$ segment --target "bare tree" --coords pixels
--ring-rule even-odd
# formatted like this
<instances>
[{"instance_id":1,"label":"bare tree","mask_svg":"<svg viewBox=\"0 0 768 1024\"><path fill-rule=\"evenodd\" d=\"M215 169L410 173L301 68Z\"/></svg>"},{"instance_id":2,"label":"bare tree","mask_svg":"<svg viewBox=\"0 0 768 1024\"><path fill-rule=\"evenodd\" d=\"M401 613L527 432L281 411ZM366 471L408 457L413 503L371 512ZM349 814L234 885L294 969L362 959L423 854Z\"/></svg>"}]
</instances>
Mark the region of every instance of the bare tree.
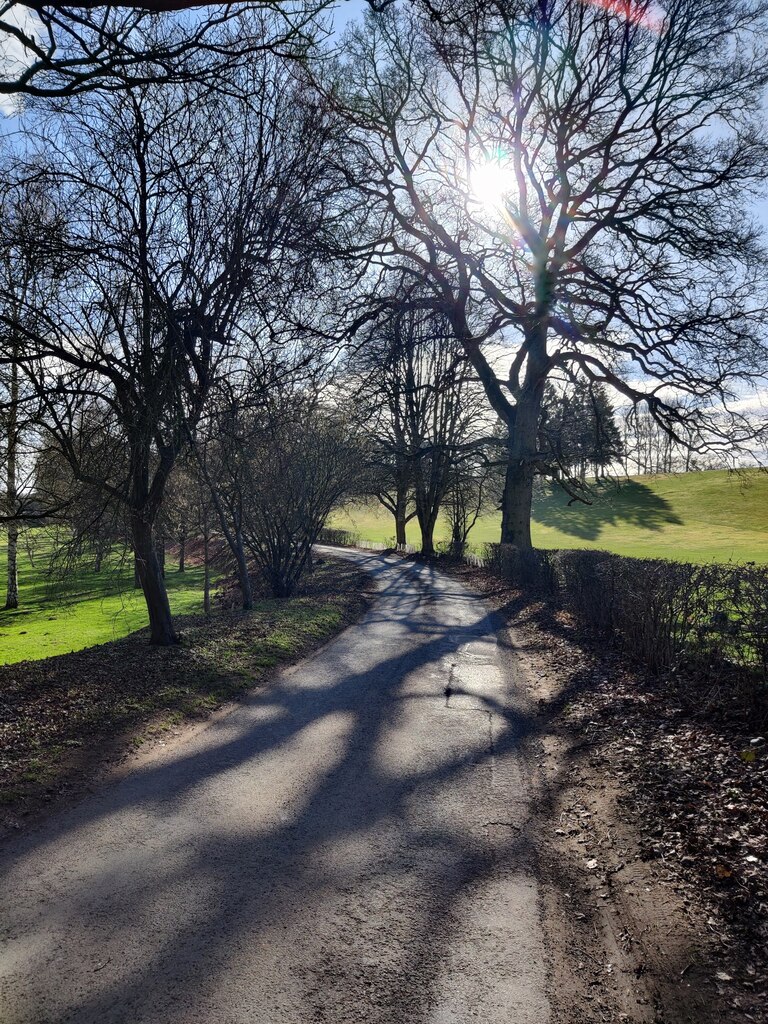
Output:
<instances>
[{"instance_id":1,"label":"bare tree","mask_svg":"<svg viewBox=\"0 0 768 1024\"><path fill-rule=\"evenodd\" d=\"M199 506L198 493L199 485L195 463L191 460L178 460L167 485L162 513L169 537L178 545L178 559L177 572L182 573L186 572L187 546L189 541L194 538Z\"/></svg>"},{"instance_id":2,"label":"bare tree","mask_svg":"<svg viewBox=\"0 0 768 1024\"><path fill-rule=\"evenodd\" d=\"M264 391L260 387L252 388L241 379L234 381L228 379L220 389L207 416L202 420L194 436L193 449L199 476L208 489L211 515L216 522L234 560L241 596L242 608L249 611L253 606L253 591L244 536L244 522L248 475L247 466L256 410L262 405Z\"/></svg>"},{"instance_id":3,"label":"bare tree","mask_svg":"<svg viewBox=\"0 0 768 1024\"><path fill-rule=\"evenodd\" d=\"M471 368L447 318L424 304L417 289L404 292L394 309L368 326L351 366L350 380L358 417L370 440L376 472L378 500L394 515L397 544L405 544L406 522L415 515L419 522L424 554L434 552L434 530L453 470L490 427L482 412L479 391ZM412 499L414 511L409 514L408 505Z\"/></svg>"},{"instance_id":4,"label":"bare tree","mask_svg":"<svg viewBox=\"0 0 768 1024\"><path fill-rule=\"evenodd\" d=\"M239 323L240 344L227 360L226 370L215 383L209 407L190 437L200 474L210 487L212 508L220 530L235 561L244 610L252 607L253 600L244 532L246 491L250 446L260 430L260 417L274 390L286 395L286 389L316 389L321 379L328 386L328 367L343 330L344 302L329 254L335 247L336 221L344 215L335 208L340 178L334 170L340 143L335 123L301 82L273 66L271 80L263 76L253 94L258 95L254 145L260 155L254 187L258 185L261 222L258 280L251 287L249 301Z\"/></svg>"},{"instance_id":5,"label":"bare tree","mask_svg":"<svg viewBox=\"0 0 768 1024\"><path fill-rule=\"evenodd\" d=\"M296 396L300 408L305 408L311 399L330 386L326 347L306 323L298 332L291 317L283 335L273 330L268 341L259 346L254 343L218 383L209 408L195 431L192 447L199 476L209 489L211 512L234 560L244 611L253 607L253 593L246 537L252 499L254 450L263 451L264 423L284 422L287 413L274 411L289 406L292 395ZM300 275L293 281L298 290L293 295L294 300L301 298Z\"/></svg>"},{"instance_id":6,"label":"bare tree","mask_svg":"<svg viewBox=\"0 0 768 1024\"><path fill-rule=\"evenodd\" d=\"M328 88L346 119L350 136L345 166L351 187L368 210L367 232L353 253L369 266L395 267L429 283L435 307L447 316L508 435L508 461L502 509L502 542L530 547L530 511L542 398L549 375L564 370L609 386L633 404L643 404L666 431L680 439L682 424L704 423L707 445L736 448L752 435L753 426L727 408L740 387L764 378L767 359L763 328L766 260L759 232L746 207L764 186L768 152L761 120L761 98L767 72L767 3L742 0L726 5L710 0L670 0L661 10L649 0L623 4L594 4L573 0L436 0L372 18L347 36L348 56ZM693 410L669 402L667 390L699 398Z\"/></svg>"},{"instance_id":7,"label":"bare tree","mask_svg":"<svg viewBox=\"0 0 768 1024\"><path fill-rule=\"evenodd\" d=\"M203 608L205 615L209 617L211 610L211 554L210 545L213 529L212 524L215 517L211 502L211 491L200 477L196 477L196 525L198 535L202 538L203 552L204 587Z\"/></svg>"},{"instance_id":8,"label":"bare tree","mask_svg":"<svg viewBox=\"0 0 768 1024\"><path fill-rule=\"evenodd\" d=\"M413 470L415 507L421 534L421 553L434 553L434 533L439 513L456 465L464 459L467 446L475 440L478 429L482 435L484 425L479 416L471 369L453 335L450 323L442 314L416 311L398 318L399 345L404 356L405 423L410 446L414 454Z\"/></svg>"},{"instance_id":9,"label":"bare tree","mask_svg":"<svg viewBox=\"0 0 768 1024\"><path fill-rule=\"evenodd\" d=\"M234 99L200 86L140 88L105 94L93 92L71 99L43 140L48 154L56 163L48 175L59 191L59 205L71 212L67 245L74 258L66 292L52 307L37 311L34 326L27 317L3 320L24 336L24 371L45 405L45 426L80 481L97 487L127 507L141 586L148 606L152 642L173 643L176 639L153 532L169 476L203 412L217 374L240 342L250 303L266 301L258 290L264 274L278 274L284 223L275 212L296 199L288 177L275 181L265 169L280 162L261 131L267 95L255 91L252 100L239 89ZM105 475L103 459L81 442L85 423L98 437L109 437L120 450ZM282 87L262 61L244 72L257 89ZM229 101L239 104L236 116L227 105Z\"/></svg>"},{"instance_id":10,"label":"bare tree","mask_svg":"<svg viewBox=\"0 0 768 1024\"><path fill-rule=\"evenodd\" d=\"M635 407L629 407L625 413L623 424L625 463L628 476L631 468L638 474L668 473L672 471L674 440L669 434L663 431L648 412Z\"/></svg>"},{"instance_id":11,"label":"bare tree","mask_svg":"<svg viewBox=\"0 0 768 1024\"><path fill-rule=\"evenodd\" d=\"M200 6L191 2L129 3L106 4L94 3L67 4L9 0L0 3L0 98L8 97L5 106L24 97L61 97L92 89L114 91L141 85L190 81L215 83L234 70L268 51L278 55L306 53L320 26L319 17L332 0L305 0L289 4L269 0Z\"/></svg>"},{"instance_id":12,"label":"bare tree","mask_svg":"<svg viewBox=\"0 0 768 1024\"><path fill-rule=\"evenodd\" d=\"M39 399L23 376L20 366L24 351L24 335L15 325L23 318L30 327L35 323L36 310L48 302L60 284L64 268L61 257L61 219L49 202L45 190L33 180L17 190L7 189L2 197L0 239L0 299L5 313L0 344L0 447L4 447L5 490L0 507L0 521L6 521L8 530L6 608L18 608L17 558L19 531L21 523L39 521L62 509L61 500L42 499L39 489L33 491L32 482L35 460L30 449L40 409Z\"/></svg>"},{"instance_id":13,"label":"bare tree","mask_svg":"<svg viewBox=\"0 0 768 1024\"><path fill-rule=\"evenodd\" d=\"M373 495L394 518L396 546L403 547L407 544L406 525L417 515L413 500L413 488L415 453L411 445L406 423L407 411L406 393L408 385L404 371L404 354L396 316L368 325L346 368L345 381L349 408L368 440L367 452Z\"/></svg>"},{"instance_id":14,"label":"bare tree","mask_svg":"<svg viewBox=\"0 0 768 1024\"><path fill-rule=\"evenodd\" d=\"M470 456L456 463L452 470L444 506L446 517L451 530L450 553L455 557L462 557L466 551L471 531L481 516L498 508L500 493L498 463L494 461L495 449L490 445L486 450L479 449Z\"/></svg>"},{"instance_id":15,"label":"bare tree","mask_svg":"<svg viewBox=\"0 0 768 1024\"><path fill-rule=\"evenodd\" d=\"M651 414L637 407L628 407L623 410L622 439L625 472L629 475L633 472L640 475L685 472L716 468L734 468L733 455L737 453L727 451L711 450L707 442L706 427L695 415L696 398L690 395L687 399L669 398L671 406L678 406L688 414L681 421L676 437L663 430Z\"/></svg>"},{"instance_id":16,"label":"bare tree","mask_svg":"<svg viewBox=\"0 0 768 1024\"><path fill-rule=\"evenodd\" d=\"M312 547L331 512L361 488L362 451L360 442L346 420L336 411L319 406L312 397L283 392L273 397L259 417L258 429L253 430L247 453L247 486L244 506L243 529L246 545L275 597L286 597L292 594L310 563Z\"/></svg>"},{"instance_id":17,"label":"bare tree","mask_svg":"<svg viewBox=\"0 0 768 1024\"><path fill-rule=\"evenodd\" d=\"M5 438L5 493L4 498L5 512L8 517L7 566L6 609L14 609L18 607L18 553L19 519L13 513L17 507L19 493L17 476L20 427L19 416L19 382L18 343L14 335L9 346L9 369L4 413L2 425Z\"/></svg>"}]
</instances>

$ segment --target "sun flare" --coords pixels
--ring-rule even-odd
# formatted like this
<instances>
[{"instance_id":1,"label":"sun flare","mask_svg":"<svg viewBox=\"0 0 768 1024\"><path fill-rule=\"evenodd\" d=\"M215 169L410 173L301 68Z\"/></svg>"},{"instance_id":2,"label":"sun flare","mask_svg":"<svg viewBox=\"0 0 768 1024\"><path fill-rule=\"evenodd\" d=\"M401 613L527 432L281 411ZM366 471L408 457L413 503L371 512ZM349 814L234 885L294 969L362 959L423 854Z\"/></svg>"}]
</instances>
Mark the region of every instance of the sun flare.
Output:
<instances>
[{"instance_id":1,"label":"sun flare","mask_svg":"<svg viewBox=\"0 0 768 1024\"><path fill-rule=\"evenodd\" d=\"M515 185L513 172L510 168L497 160L482 162L473 167L470 176L470 184L473 197L483 205L489 208L498 208L502 206L506 198L514 189Z\"/></svg>"}]
</instances>

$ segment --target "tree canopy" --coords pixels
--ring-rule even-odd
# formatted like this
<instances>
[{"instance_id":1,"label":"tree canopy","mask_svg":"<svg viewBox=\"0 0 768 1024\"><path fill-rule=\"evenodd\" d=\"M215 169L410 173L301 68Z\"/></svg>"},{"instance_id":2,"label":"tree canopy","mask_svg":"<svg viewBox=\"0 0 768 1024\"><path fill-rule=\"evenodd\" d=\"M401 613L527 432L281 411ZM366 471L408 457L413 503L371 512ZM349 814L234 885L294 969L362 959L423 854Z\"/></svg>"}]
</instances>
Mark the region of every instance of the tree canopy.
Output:
<instances>
[{"instance_id":1,"label":"tree canopy","mask_svg":"<svg viewBox=\"0 0 768 1024\"><path fill-rule=\"evenodd\" d=\"M766 80L766 3L672 0L659 15L651 2L607 6L572 0L466 0L390 10L350 30L336 76L324 81L348 127L347 178L369 216L358 257L429 283L433 304L449 317L495 412L509 428L509 468L503 511L502 540L529 546L530 490L535 467L538 420L546 381L554 371L577 372L646 407L672 433L685 418L706 417L716 405L725 410L741 384L765 373L765 248L749 204L763 190L767 151L760 103ZM751 425L728 413L710 422L711 442L732 446L750 437ZM694 412L669 399L690 394L700 399ZM510 351L503 372L494 356L499 343Z\"/></svg>"},{"instance_id":2,"label":"tree canopy","mask_svg":"<svg viewBox=\"0 0 768 1024\"><path fill-rule=\"evenodd\" d=\"M332 0L265 1L202 7L163 1L155 5L4 4L0 10L5 49L1 93L24 101L26 140L5 152L0 233L0 406L4 487L0 515L9 525L9 551L23 522L55 516L66 522L72 546L131 544L156 643L176 639L163 581L163 546L169 533L186 543L188 522L200 524L207 558L213 531L230 554L246 609L253 603L253 566L277 595L296 588L324 518L351 493L376 493L394 515L398 544L413 513L429 554L440 511L449 508L454 552L462 551L479 510L501 504L501 542L529 548L533 477L548 473L575 487L623 456L611 406L634 409L643 452L657 430L688 450L738 452L753 442L757 427L738 406L742 393L766 378L768 253L752 204L766 193L768 156L762 104L768 77L768 0L593 3L588 0L416 0L375 3L343 33L334 31Z\"/></svg>"}]
</instances>

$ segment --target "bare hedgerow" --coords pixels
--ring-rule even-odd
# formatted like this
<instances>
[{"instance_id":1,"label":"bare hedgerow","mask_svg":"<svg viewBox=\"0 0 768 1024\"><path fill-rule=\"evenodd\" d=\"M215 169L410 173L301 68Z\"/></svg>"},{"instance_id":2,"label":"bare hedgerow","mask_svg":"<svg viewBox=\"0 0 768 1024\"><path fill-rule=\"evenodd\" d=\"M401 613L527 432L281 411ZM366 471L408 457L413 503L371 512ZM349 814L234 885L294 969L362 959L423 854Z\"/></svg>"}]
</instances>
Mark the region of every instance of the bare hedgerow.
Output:
<instances>
[{"instance_id":1,"label":"bare hedgerow","mask_svg":"<svg viewBox=\"0 0 768 1024\"><path fill-rule=\"evenodd\" d=\"M486 565L514 584L551 600L572 614L583 627L606 638L615 638L625 652L654 673L682 670L693 671L702 678L711 679L734 668L763 691L768 680L768 568L751 563L701 565L653 559L635 559L597 550L525 551L510 546L489 544L486 548Z\"/></svg>"}]
</instances>

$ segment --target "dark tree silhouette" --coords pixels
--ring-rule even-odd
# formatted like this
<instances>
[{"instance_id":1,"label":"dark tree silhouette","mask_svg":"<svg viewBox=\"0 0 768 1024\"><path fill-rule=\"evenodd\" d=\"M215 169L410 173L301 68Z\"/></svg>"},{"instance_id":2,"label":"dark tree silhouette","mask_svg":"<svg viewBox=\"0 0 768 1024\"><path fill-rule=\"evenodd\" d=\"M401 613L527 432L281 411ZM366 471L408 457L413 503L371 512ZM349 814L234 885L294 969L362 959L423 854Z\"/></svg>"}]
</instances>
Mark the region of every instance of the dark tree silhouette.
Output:
<instances>
[{"instance_id":1,"label":"dark tree silhouette","mask_svg":"<svg viewBox=\"0 0 768 1024\"><path fill-rule=\"evenodd\" d=\"M6 54L0 80L0 97L61 97L92 89L113 91L141 84L208 80L213 83L237 66L241 66L260 53L299 56L306 53L320 29L318 18L332 0L308 0L287 5L275 0L201 6L194 3L49 4L28 0L24 4L2 0L0 7L0 42Z\"/></svg>"},{"instance_id":2,"label":"dark tree silhouette","mask_svg":"<svg viewBox=\"0 0 768 1024\"><path fill-rule=\"evenodd\" d=\"M369 219L351 255L428 282L435 306L447 316L509 437L501 542L530 547L530 510L542 397L549 375L564 371L610 387L634 404L645 403L655 420L673 435L696 418L709 445L736 448L753 434L753 425L724 410L741 385L765 377L765 253L759 229L749 216L749 203L764 187L768 156L760 103L768 69L768 5L763 1L671 0L660 9L655 3L592 4L575 0L439 0L387 11L347 34L347 56L325 85L347 121L350 138L344 169ZM669 399L697 395L695 408Z\"/></svg>"},{"instance_id":3,"label":"dark tree silhouette","mask_svg":"<svg viewBox=\"0 0 768 1024\"><path fill-rule=\"evenodd\" d=\"M319 406L313 397L284 389L272 395L254 423L244 458L244 497L243 534L247 548L276 598L291 596L311 561L311 551L329 515L359 489L362 454L359 439L338 412Z\"/></svg>"},{"instance_id":4,"label":"dark tree silhouette","mask_svg":"<svg viewBox=\"0 0 768 1024\"><path fill-rule=\"evenodd\" d=\"M14 311L0 301L0 321L22 341L21 369L44 407L43 426L80 482L98 489L125 507L154 643L169 644L176 639L154 533L168 479L205 409L216 379L246 339L253 312L276 297L261 292L285 267L285 252L296 244L307 260L316 242L308 233L307 205L301 203L314 151L303 143L289 147L289 140L310 123L317 126L317 111L299 115L303 92L294 75L283 76L278 58L264 57L241 71L231 94L208 89L206 83L144 87L112 93L89 92L66 101L66 109L43 137L48 179L59 210L67 210L68 283L45 308L28 304ZM287 114L277 118L268 98L278 96ZM115 450L109 460L103 457L104 438Z\"/></svg>"},{"instance_id":5,"label":"dark tree silhouette","mask_svg":"<svg viewBox=\"0 0 768 1024\"><path fill-rule=\"evenodd\" d=\"M481 414L481 396L468 361L453 335L450 321L437 311L418 307L418 296L402 295L400 306L370 325L351 364L350 378L358 417L370 441L370 451L377 469L376 497L394 516L397 545L406 543L406 522L415 515L419 523L424 554L434 552L434 530L454 469L488 428ZM413 514L408 511L409 501L413 503Z\"/></svg>"},{"instance_id":6,"label":"dark tree silhouette","mask_svg":"<svg viewBox=\"0 0 768 1024\"><path fill-rule=\"evenodd\" d=\"M545 389L539 432L539 447L543 474L556 476L567 487L573 482L583 489L589 470L597 477L608 467L620 461L623 455L621 434L605 386L578 378L558 390L549 383Z\"/></svg>"},{"instance_id":7,"label":"dark tree silhouette","mask_svg":"<svg viewBox=\"0 0 768 1024\"><path fill-rule=\"evenodd\" d=\"M16 324L23 315L28 322L34 322L38 315L36 311L50 301L62 284L65 267L61 252L62 221L57 211L49 204L45 189L34 178L20 187L5 189L0 194L0 371L0 456L3 462L0 477L0 523L7 523L7 569L6 608L18 608L17 554L20 528L26 522L34 523L62 511L67 502L33 487L34 460L40 404L36 390L24 376L21 365L25 349L24 336Z\"/></svg>"}]
</instances>

